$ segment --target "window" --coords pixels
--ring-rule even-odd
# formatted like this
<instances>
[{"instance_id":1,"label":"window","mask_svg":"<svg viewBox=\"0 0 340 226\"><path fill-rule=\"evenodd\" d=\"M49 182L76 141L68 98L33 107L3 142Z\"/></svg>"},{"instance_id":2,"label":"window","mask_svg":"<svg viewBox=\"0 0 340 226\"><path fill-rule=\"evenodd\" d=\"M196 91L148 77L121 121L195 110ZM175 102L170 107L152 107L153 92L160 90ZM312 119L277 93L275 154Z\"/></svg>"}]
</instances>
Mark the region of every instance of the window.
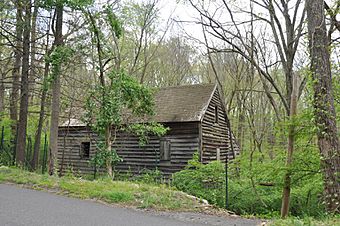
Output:
<instances>
[{"instance_id":1,"label":"window","mask_svg":"<svg viewBox=\"0 0 340 226\"><path fill-rule=\"evenodd\" d=\"M218 107L219 106L215 105L215 110L214 108L215 112L214 110L215 116L215 123L218 123Z\"/></svg>"},{"instance_id":2,"label":"window","mask_svg":"<svg viewBox=\"0 0 340 226\"><path fill-rule=\"evenodd\" d=\"M220 148L217 148L216 151L216 160L220 160Z\"/></svg>"},{"instance_id":3,"label":"window","mask_svg":"<svg viewBox=\"0 0 340 226\"><path fill-rule=\"evenodd\" d=\"M167 161L169 161L171 156L171 152L170 154L171 148L171 144L170 140L163 139L161 140L160 141L160 160Z\"/></svg>"},{"instance_id":4,"label":"window","mask_svg":"<svg viewBox=\"0 0 340 226\"><path fill-rule=\"evenodd\" d=\"M80 156L82 159L89 158L90 156L90 142L83 142L81 143L80 152Z\"/></svg>"}]
</instances>

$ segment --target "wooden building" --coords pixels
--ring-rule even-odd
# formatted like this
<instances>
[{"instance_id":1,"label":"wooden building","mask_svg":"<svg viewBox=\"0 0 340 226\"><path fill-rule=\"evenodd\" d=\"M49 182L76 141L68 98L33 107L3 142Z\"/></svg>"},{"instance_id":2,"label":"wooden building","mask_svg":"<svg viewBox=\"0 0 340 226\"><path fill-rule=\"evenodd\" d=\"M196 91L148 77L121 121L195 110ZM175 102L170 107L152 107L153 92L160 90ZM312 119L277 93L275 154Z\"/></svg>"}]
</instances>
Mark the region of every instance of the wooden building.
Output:
<instances>
[{"instance_id":1,"label":"wooden building","mask_svg":"<svg viewBox=\"0 0 340 226\"><path fill-rule=\"evenodd\" d=\"M116 170L120 172L128 172L139 173L144 169L158 169L167 177L176 172L184 168L195 152L199 153L201 162L206 163L213 160L218 160L225 161L226 157L232 160L239 152L239 148L233 138L233 148L231 148L230 135L230 128L228 128L228 118L221 99L220 93L216 85L207 84L209 85L192 85L163 88L158 91L155 95L155 115L152 120L163 124L170 129L167 134L160 138L156 137L150 137L148 143L143 146L139 146L139 141L138 137L127 133L121 132L117 134L113 148L117 150L118 155L124 160L116 166ZM58 152L58 163L62 170L72 167L73 171L78 171L82 173L93 173L94 169L89 164L89 160L95 153L97 136L88 127L73 118L59 127Z\"/></svg>"}]
</instances>

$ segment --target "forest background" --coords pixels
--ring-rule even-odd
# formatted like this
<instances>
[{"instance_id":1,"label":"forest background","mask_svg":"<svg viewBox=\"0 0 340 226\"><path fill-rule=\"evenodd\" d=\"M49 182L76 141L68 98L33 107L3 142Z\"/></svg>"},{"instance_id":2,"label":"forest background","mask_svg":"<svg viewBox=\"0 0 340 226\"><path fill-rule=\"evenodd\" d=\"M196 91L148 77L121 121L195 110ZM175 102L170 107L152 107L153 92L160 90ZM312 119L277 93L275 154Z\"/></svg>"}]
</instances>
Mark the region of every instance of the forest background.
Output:
<instances>
[{"instance_id":1,"label":"forest background","mask_svg":"<svg viewBox=\"0 0 340 226\"><path fill-rule=\"evenodd\" d=\"M339 211L339 151L338 134L340 99L340 37L340 1L304 1L300 0L202 1L188 0L167 6L164 2L156 0L137 1L41 0L4 0L0 4L0 125L3 129L1 145L1 164L11 164L13 152L4 150L15 150L16 164L24 165L33 171L39 167L43 158L43 134L47 134L49 142L49 172L54 173L58 126L85 111L85 104L89 94L99 85L104 86L111 79L110 72L125 73L137 83L150 88L202 83L217 83L223 92L226 109L235 135L241 148L241 155L229 167L231 186L230 208L242 214L280 214L287 217L289 204L291 214L319 216ZM207 195L211 202L224 207L223 194L215 191ZM176 184L187 192L195 193L191 186ZM211 166L219 179L221 166ZM193 12L184 16L183 9ZM176 16L176 6L180 12ZM185 181L185 176L177 183Z\"/></svg>"}]
</instances>

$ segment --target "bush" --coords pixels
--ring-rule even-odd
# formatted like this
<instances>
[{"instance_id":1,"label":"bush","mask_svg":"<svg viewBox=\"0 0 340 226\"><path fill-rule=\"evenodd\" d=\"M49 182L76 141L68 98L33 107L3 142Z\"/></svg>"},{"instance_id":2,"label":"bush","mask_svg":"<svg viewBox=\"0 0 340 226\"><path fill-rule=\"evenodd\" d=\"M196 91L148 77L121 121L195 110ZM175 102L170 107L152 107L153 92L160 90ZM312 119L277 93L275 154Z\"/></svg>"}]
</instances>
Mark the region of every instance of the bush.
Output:
<instances>
[{"instance_id":1,"label":"bush","mask_svg":"<svg viewBox=\"0 0 340 226\"><path fill-rule=\"evenodd\" d=\"M3 115L2 116L0 112L0 165L10 166L14 164L15 156L14 158L15 146L15 138L11 131L12 120L10 119L8 115ZM33 157L33 151L35 139L35 134L37 129L38 121L39 117L32 117L34 116L28 118L27 129L26 152L26 159L25 164L26 162L25 168L30 169L30 165L28 164ZM40 149L40 160L44 159L43 158L44 138L42 134ZM36 106L29 108L29 111L37 111ZM2 133L2 129L4 129L3 131Z\"/></svg>"},{"instance_id":2,"label":"bush","mask_svg":"<svg viewBox=\"0 0 340 226\"><path fill-rule=\"evenodd\" d=\"M140 181L147 184L157 184L161 182L162 180L162 176L161 171L160 171L157 169L153 170L145 169L140 173L140 175L135 178L136 181Z\"/></svg>"},{"instance_id":3,"label":"bush","mask_svg":"<svg viewBox=\"0 0 340 226\"><path fill-rule=\"evenodd\" d=\"M11 125L11 121L9 118L3 117L0 121L0 166L3 165L12 165L13 161L13 150L14 152L13 143L13 139L11 136L11 130L10 132Z\"/></svg>"},{"instance_id":4,"label":"bush","mask_svg":"<svg viewBox=\"0 0 340 226\"><path fill-rule=\"evenodd\" d=\"M178 172L173 175L173 185L178 189L188 193L197 197L206 199L210 203L222 207L224 206L225 194L225 180L224 167L221 163L216 161L217 162L212 162L207 165L197 165L200 167L192 168L188 168L182 171Z\"/></svg>"},{"instance_id":5,"label":"bush","mask_svg":"<svg viewBox=\"0 0 340 226\"><path fill-rule=\"evenodd\" d=\"M251 178L249 169L242 163L242 159L236 159L237 164L230 164L228 171L229 173L228 177L229 210L233 211L238 214L247 215L259 215L263 217L269 217L278 216L281 208L282 186L281 182L282 178L280 173L276 173L271 167L263 168L258 173L255 169ZM191 160L185 170L173 174L173 185L178 189L200 198L206 199L210 203L219 207L225 207L225 171L224 164L218 161L212 162L206 165L204 165L195 160ZM291 215L296 216L314 216L318 217L324 214L324 207L320 200L322 192L322 180L320 174L313 174L298 181L296 175L292 181L290 208ZM235 172L238 167L242 169L237 176ZM267 184L259 182L268 181L273 182ZM275 161L267 164L276 165Z\"/></svg>"}]
</instances>

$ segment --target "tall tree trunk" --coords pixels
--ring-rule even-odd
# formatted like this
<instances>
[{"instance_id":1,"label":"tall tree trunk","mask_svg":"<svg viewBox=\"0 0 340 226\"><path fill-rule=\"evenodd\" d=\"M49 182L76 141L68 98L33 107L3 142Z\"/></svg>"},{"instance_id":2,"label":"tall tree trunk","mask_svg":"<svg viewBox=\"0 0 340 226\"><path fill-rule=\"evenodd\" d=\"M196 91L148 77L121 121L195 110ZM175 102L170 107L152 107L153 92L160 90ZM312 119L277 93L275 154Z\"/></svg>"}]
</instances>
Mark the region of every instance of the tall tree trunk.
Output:
<instances>
[{"instance_id":1,"label":"tall tree trunk","mask_svg":"<svg viewBox=\"0 0 340 226\"><path fill-rule=\"evenodd\" d=\"M48 89L48 77L50 65L49 61L45 61L44 73L43 78L43 82L42 93L40 103L40 108L39 119L36 133L35 134L35 139L33 157L31 163L31 167L34 171L37 167L39 162L39 158L41 139L42 130L45 114L45 106L47 97ZM52 50L48 50L49 46L49 36L50 38L49 31L47 32L46 45L45 53L48 57L55 47L53 45L51 49ZM51 19L48 24L50 28L51 21Z\"/></svg>"},{"instance_id":2,"label":"tall tree trunk","mask_svg":"<svg viewBox=\"0 0 340 226\"><path fill-rule=\"evenodd\" d=\"M31 43L31 62L30 66L29 83L29 88L30 86L29 93L29 102L33 104L35 80L36 72L36 41L37 32L36 30L37 16L39 8L39 0L35 0L34 3L34 8L32 16Z\"/></svg>"},{"instance_id":3,"label":"tall tree trunk","mask_svg":"<svg viewBox=\"0 0 340 226\"><path fill-rule=\"evenodd\" d=\"M327 35L323 0L306 0L306 5L308 24L308 29L309 45L311 61L311 70L313 79L314 97L315 119L318 130L317 136L318 140L318 144L321 156L321 165L324 176L324 197L327 209L330 212L335 212L339 213L340 209L339 201L340 187L340 167L339 140L337 135L336 118L336 114L334 106L334 100L332 88L332 84L329 46Z\"/></svg>"},{"instance_id":4,"label":"tall tree trunk","mask_svg":"<svg viewBox=\"0 0 340 226\"><path fill-rule=\"evenodd\" d=\"M0 117L1 115L1 114L4 110L4 103L5 93L4 80L6 75L6 66L4 66L5 69L0 69ZM3 42L4 39L0 36L0 46L3 46L4 43ZM3 52L1 48L0 49L0 59L4 58L3 57ZM3 22L1 20L0 22L0 26L3 26Z\"/></svg>"},{"instance_id":5,"label":"tall tree trunk","mask_svg":"<svg viewBox=\"0 0 340 226\"><path fill-rule=\"evenodd\" d=\"M60 78L61 64L59 63L54 71L53 75L52 90L52 96L51 115L50 136L49 159L49 175L53 175L56 163L58 147L58 131L60 104ZM55 35L55 39L54 44L56 49L63 46L62 26L63 24L63 3L57 4L55 14L56 12Z\"/></svg>"},{"instance_id":6,"label":"tall tree trunk","mask_svg":"<svg viewBox=\"0 0 340 226\"><path fill-rule=\"evenodd\" d=\"M12 73L13 80L12 81L12 85L10 99L10 119L12 120L12 124L11 129L12 137L16 136L17 127L18 113L17 106L17 102L19 98L20 78L20 72L22 56L22 40L23 26L22 15L23 11L22 6L22 1L20 0L16 0L15 5L17 11L16 14L16 43L14 49L14 59L15 57Z\"/></svg>"},{"instance_id":7,"label":"tall tree trunk","mask_svg":"<svg viewBox=\"0 0 340 226\"><path fill-rule=\"evenodd\" d=\"M291 97L289 102L290 104L290 123L288 131L288 148L287 152L286 165L287 171L285 175L284 176L284 181L282 198L281 217L284 218L288 216L289 210L290 197L291 185L291 169L290 169L293 159L294 146L295 138L295 132L294 117L296 116L297 110L298 91L296 74L295 76L293 73L292 92Z\"/></svg>"},{"instance_id":8,"label":"tall tree trunk","mask_svg":"<svg viewBox=\"0 0 340 226\"><path fill-rule=\"evenodd\" d=\"M33 157L31 163L31 169L34 170L36 169L38 164L39 160L40 147L42 130L45 114L45 107L47 94L47 90L44 86L42 93L40 107L39 119L38 124L37 130L35 135L35 139ZM44 78L44 84L46 83L47 79L48 78Z\"/></svg>"},{"instance_id":9,"label":"tall tree trunk","mask_svg":"<svg viewBox=\"0 0 340 226\"><path fill-rule=\"evenodd\" d=\"M47 97L47 93L48 89L47 87L49 68L49 62L46 62L45 65L43 83L42 95L41 97L40 108L39 119L37 129L35 136L35 139L33 157L31 162L31 166L32 170L35 170L37 167L39 161L39 157L41 138L42 130L45 114L45 106Z\"/></svg>"},{"instance_id":10,"label":"tall tree trunk","mask_svg":"<svg viewBox=\"0 0 340 226\"><path fill-rule=\"evenodd\" d=\"M0 116L1 114L4 110L4 100L5 96L4 83L4 77L3 73L1 73L0 82Z\"/></svg>"},{"instance_id":11,"label":"tall tree trunk","mask_svg":"<svg viewBox=\"0 0 340 226\"><path fill-rule=\"evenodd\" d=\"M18 165L24 165L25 158L26 136L27 123L28 113L28 98L29 86L28 81L29 69L30 47L30 39L31 17L31 1L29 0L24 1L25 13L24 25L23 38L23 48L22 69L22 73L21 80L20 107L18 127L17 141L16 150L16 160Z\"/></svg>"},{"instance_id":12,"label":"tall tree trunk","mask_svg":"<svg viewBox=\"0 0 340 226\"><path fill-rule=\"evenodd\" d=\"M102 89L103 87L102 96L102 107L101 105L102 108L105 102L105 91L104 86L105 88L104 68L103 59L102 52L103 54L102 48L99 30L96 24L95 18L94 18L92 14L88 10L87 14L93 30L94 39L96 44L96 48L98 56L99 72L99 78ZM112 148L112 129L111 125L107 125L105 131L105 147L107 152L111 152ZM112 166L112 159L110 156L105 159L107 172L110 178L114 179L114 174ZM116 68L117 72L119 69L119 65L118 67L116 63Z\"/></svg>"}]
</instances>

